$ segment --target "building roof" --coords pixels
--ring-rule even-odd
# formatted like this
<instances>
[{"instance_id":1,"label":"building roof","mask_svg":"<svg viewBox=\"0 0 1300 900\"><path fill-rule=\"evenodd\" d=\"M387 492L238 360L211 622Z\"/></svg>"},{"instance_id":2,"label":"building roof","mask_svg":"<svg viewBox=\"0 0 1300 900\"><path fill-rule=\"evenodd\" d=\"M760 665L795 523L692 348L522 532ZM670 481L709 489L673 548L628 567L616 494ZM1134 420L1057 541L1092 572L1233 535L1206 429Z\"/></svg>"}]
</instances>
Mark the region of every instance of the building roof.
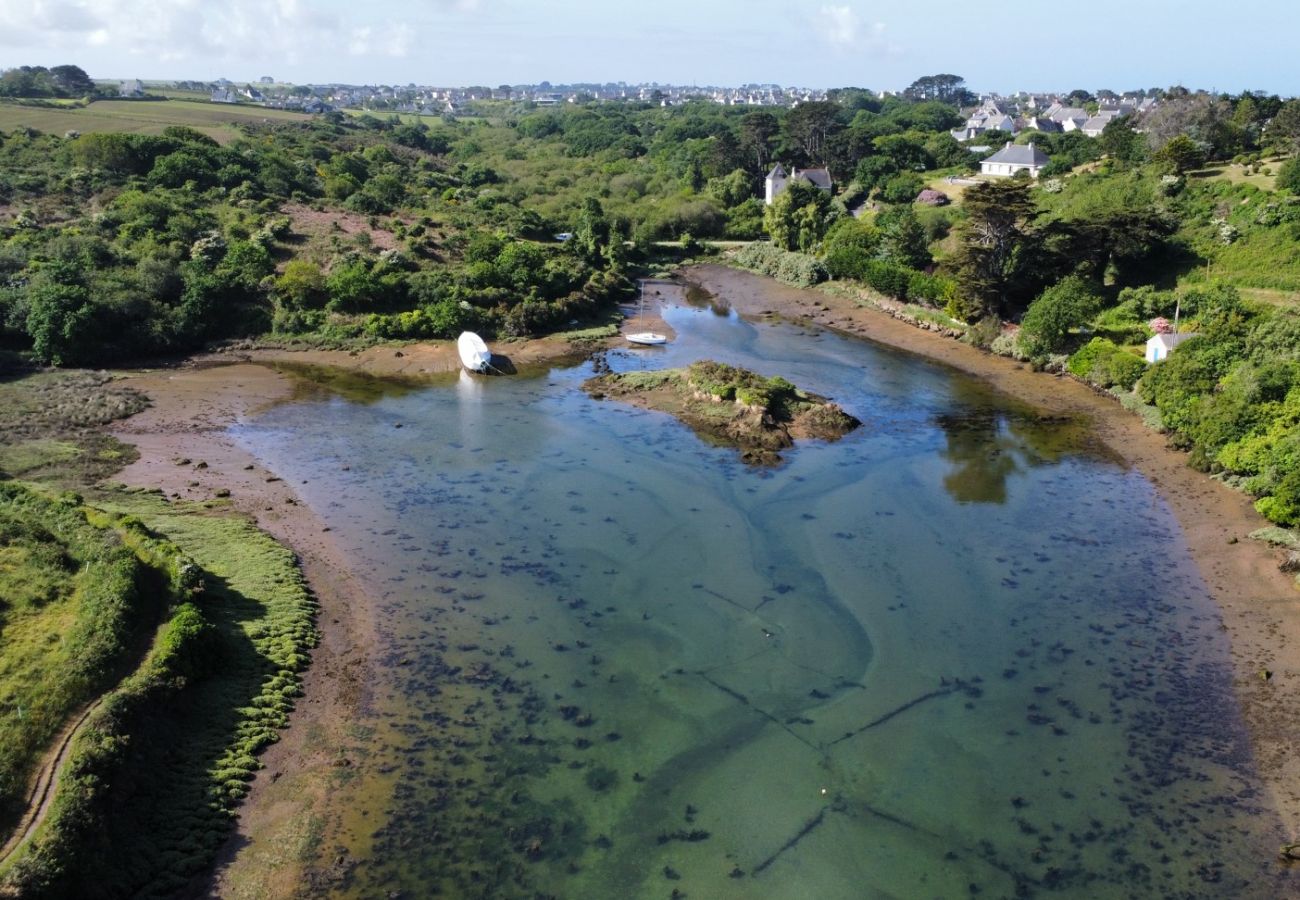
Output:
<instances>
[{"instance_id":1,"label":"building roof","mask_svg":"<svg viewBox=\"0 0 1300 900\"><path fill-rule=\"evenodd\" d=\"M832 181L827 168L797 169L793 170L792 178L802 178L822 189L829 190L832 188Z\"/></svg>"},{"instance_id":2,"label":"building roof","mask_svg":"<svg viewBox=\"0 0 1300 900\"><path fill-rule=\"evenodd\" d=\"M1031 142L1024 145L1019 145L1008 142L1005 147L983 161L987 163L998 163L1039 167L1047 165L1050 161L1050 157Z\"/></svg>"},{"instance_id":3,"label":"building roof","mask_svg":"<svg viewBox=\"0 0 1300 900\"><path fill-rule=\"evenodd\" d=\"M1057 122L1063 122L1068 119L1073 119L1085 121L1089 118L1088 114L1085 109L1078 107L1062 107L1058 110L1053 111L1050 117Z\"/></svg>"},{"instance_id":4,"label":"building roof","mask_svg":"<svg viewBox=\"0 0 1300 900\"><path fill-rule=\"evenodd\" d=\"M778 161L767 175L767 178L782 178L786 177L786 173L782 165Z\"/></svg>"},{"instance_id":5,"label":"building roof","mask_svg":"<svg viewBox=\"0 0 1300 900\"><path fill-rule=\"evenodd\" d=\"M1187 332L1179 333L1162 333L1158 334L1147 340L1147 345L1158 344L1170 350L1187 340L1194 337L1198 337L1199 333Z\"/></svg>"}]
</instances>

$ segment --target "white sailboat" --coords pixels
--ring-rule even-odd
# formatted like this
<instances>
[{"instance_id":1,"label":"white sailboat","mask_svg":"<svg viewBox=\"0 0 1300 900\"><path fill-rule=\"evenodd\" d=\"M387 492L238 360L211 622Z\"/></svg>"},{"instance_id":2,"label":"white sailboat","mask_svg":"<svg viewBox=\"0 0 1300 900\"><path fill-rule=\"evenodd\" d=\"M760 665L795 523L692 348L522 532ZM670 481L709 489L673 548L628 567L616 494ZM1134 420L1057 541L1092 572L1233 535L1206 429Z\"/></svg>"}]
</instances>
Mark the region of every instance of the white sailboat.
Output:
<instances>
[{"instance_id":1,"label":"white sailboat","mask_svg":"<svg viewBox=\"0 0 1300 900\"><path fill-rule=\"evenodd\" d=\"M486 372L491 365L492 354L483 339L475 333L466 331L462 333L457 340L457 348L461 362L467 371L480 373Z\"/></svg>"},{"instance_id":2,"label":"white sailboat","mask_svg":"<svg viewBox=\"0 0 1300 900\"><path fill-rule=\"evenodd\" d=\"M666 335L651 331L628 333L625 337L631 343L643 345L661 345L667 343L668 339ZM644 280L639 283L641 288L638 320L644 320L645 299L644 292Z\"/></svg>"}]
</instances>

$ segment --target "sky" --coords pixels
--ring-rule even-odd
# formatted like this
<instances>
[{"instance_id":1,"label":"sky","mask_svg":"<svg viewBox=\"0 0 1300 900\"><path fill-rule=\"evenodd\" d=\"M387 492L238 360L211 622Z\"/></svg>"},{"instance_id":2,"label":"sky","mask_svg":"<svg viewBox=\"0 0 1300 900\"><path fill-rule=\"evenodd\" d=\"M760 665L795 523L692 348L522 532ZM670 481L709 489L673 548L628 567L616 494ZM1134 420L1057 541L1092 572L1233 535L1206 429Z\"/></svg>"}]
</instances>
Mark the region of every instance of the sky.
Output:
<instances>
[{"instance_id":1,"label":"sky","mask_svg":"<svg viewBox=\"0 0 1300 900\"><path fill-rule=\"evenodd\" d=\"M456 86L620 81L731 86L754 82L822 88L846 86L898 90L925 74L956 73L975 91L1132 89L1180 84L1193 88L1300 95L1300 68L1291 61L1300 28L1291 0L1249 0L1229 6L1204 0L1091 0L1077 4L1009 0L999 3L824 0L392 0L0 0L0 69L20 65L78 64L93 77L252 81L266 74L282 81Z\"/></svg>"}]
</instances>

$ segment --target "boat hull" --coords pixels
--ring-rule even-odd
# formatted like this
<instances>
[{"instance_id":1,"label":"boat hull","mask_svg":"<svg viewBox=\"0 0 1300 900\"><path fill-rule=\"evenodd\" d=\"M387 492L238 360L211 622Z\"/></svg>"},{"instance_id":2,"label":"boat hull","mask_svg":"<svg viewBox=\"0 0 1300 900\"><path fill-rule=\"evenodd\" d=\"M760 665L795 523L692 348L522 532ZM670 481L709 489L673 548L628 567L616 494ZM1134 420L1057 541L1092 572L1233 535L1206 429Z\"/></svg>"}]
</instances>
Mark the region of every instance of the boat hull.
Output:
<instances>
[{"instance_id":1,"label":"boat hull","mask_svg":"<svg viewBox=\"0 0 1300 900\"><path fill-rule=\"evenodd\" d=\"M457 340L457 348L461 363L468 371L481 373L487 371L491 363L492 355L485 342L475 332L463 332Z\"/></svg>"},{"instance_id":2,"label":"boat hull","mask_svg":"<svg viewBox=\"0 0 1300 900\"><path fill-rule=\"evenodd\" d=\"M652 332L639 332L625 335L625 339L632 343L643 345L659 345L666 344L668 339L665 335Z\"/></svg>"}]
</instances>

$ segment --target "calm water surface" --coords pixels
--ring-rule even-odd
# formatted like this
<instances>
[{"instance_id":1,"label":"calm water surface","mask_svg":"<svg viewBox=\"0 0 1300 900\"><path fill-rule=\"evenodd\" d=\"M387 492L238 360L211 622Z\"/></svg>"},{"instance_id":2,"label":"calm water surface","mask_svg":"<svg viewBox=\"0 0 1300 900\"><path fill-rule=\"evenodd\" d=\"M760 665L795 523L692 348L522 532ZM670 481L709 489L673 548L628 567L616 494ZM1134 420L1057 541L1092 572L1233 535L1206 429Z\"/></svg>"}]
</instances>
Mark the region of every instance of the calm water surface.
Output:
<instances>
[{"instance_id":1,"label":"calm water surface","mask_svg":"<svg viewBox=\"0 0 1300 900\"><path fill-rule=\"evenodd\" d=\"M237 438L286 478L322 513L375 591L383 649L374 709L353 728L355 766L340 785L341 842L357 863L338 884L338 896L648 898L1089 897L1276 897L1291 891L1270 860L1281 837L1260 796L1230 685L1226 637L1170 514L1149 482L1091 445L1080 423L1045 420L971 380L907 355L798 326L749 323L721 309L680 305L664 312L679 337L665 350L610 352L614 369L669 367L708 357L779 375L837 400L866 426L838 444L800 446L778 470L747 469L730 450L709 447L668 416L589 399L578 390L591 366L509 378L452 378L417 391L322 391L236 429Z\"/></svg>"}]
</instances>

